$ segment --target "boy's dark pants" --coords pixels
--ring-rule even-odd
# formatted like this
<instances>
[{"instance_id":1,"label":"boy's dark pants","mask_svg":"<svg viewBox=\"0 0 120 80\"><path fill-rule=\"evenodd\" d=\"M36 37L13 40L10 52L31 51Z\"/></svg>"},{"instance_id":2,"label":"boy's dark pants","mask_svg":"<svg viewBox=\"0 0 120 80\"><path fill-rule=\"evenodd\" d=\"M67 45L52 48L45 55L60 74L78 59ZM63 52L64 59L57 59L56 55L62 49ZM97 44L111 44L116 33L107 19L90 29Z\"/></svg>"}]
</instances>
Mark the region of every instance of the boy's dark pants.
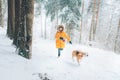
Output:
<instances>
[{"instance_id":1,"label":"boy's dark pants","mask_svg":"<svg viewBox=\"0 0 120 80\"><path fill-rule=\"evenodd\" d=\"M63 48L58 48L58 58L61 54L61 50L62 52Z\"/></svg>"}]
</instances>

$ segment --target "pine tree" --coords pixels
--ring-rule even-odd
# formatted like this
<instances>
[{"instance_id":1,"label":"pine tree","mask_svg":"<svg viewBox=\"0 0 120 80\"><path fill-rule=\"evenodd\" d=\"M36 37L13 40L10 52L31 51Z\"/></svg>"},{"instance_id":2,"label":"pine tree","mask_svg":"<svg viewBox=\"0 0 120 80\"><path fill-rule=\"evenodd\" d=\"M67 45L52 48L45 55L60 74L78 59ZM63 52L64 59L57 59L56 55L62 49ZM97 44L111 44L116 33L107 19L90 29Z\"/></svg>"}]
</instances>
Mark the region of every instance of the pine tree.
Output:
<instances>
[{"instance_id":1,"label":"pine tree","mask_svg":"<svg viewBox=\"0 0 120 80\"><path fill-rule=\"evenodd\" d=\"M74 24L75 27L79 25L80 15L81 17L80 12L80 10L79 9L81 5L81 0L73 0L75 1L71 0L54 0L56 1L52 0L48 0L48 2L46 2L45 7L46 11L46 15L51 17L51 21L55 19L57 15L59 18L60 19L62 19L59 21L63 21L60 23L66 24L70 24L68 25L73 26ZM57 22L58 24L58 20L57 18Z\"/></svg>"}]
</instances>

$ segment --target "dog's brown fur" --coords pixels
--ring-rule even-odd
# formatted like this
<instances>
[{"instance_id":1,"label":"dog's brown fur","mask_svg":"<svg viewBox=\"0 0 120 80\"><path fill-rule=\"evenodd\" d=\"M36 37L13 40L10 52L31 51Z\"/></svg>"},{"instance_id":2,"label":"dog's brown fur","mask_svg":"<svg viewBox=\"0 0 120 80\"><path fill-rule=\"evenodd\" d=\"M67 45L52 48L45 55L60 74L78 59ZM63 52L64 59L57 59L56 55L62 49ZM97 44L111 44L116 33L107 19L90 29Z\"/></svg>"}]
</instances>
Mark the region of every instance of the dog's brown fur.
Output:
<instances>
[{"instance_id":1,"label":"dog's brown fur","mask_svg":"<svg viewBox=\"0 0 120 80\"><path fill-rule=\"evenodd\" d=\"M81 57L88 56L88 54L84 52L76 50L75 49L72 53L72 55L73 61L75 56L79 65L80 64L80 60L83 58Z\"/></svg>"}]
</instances>

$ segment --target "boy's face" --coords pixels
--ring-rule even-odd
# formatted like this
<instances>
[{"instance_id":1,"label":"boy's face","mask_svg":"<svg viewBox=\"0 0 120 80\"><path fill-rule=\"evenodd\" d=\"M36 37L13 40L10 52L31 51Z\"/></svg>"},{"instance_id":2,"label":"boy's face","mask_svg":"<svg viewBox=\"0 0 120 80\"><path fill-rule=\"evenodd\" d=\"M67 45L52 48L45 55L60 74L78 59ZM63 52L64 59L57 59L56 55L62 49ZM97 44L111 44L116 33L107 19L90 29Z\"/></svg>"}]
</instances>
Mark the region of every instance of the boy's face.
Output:
<instances>
[{"instance_id":1,"label":"boy's face","mask_svg":"<svg viewBox=\"0 0 120 80\"><path fill-rule=\"evenodd\" d=\"M64 28L59 28L60 31L64 30L62 29Z\"/></svg>"},{"instance_id":2,"label":"boy's face","mask_svg":"<svg viewBox=\"0 0 120 80\"><path fill-rule=\"evenodd\" d=\"M63 28L59 28L59 31L62 32L63 30Z\"/></svg>"}]
</instances>

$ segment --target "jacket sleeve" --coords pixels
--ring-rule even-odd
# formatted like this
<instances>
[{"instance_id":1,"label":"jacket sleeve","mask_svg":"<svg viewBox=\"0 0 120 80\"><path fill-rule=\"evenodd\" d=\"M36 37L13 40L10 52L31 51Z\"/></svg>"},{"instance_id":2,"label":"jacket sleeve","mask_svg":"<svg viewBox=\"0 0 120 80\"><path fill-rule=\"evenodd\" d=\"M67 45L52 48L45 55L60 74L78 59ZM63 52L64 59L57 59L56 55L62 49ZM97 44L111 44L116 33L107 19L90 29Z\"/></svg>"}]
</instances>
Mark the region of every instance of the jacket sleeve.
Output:
<instances>
[{"instance_id":1,"label":"jacket sleeve","mask_svg":"<svg viewBox=\"0 0 120 80\"><path fill-rule=\"evenodd\" d=\"M55 37L55 39L58 39L59 37L58 32L56 32Z\"/></svg>"},{"instance_id":2,"label":"jacket sleeve","mask_svg":"<svg viewBox=\"0 0 120 80\"><path fill-rule=\"evenodd\" d=\"M64 32L65 38L68 40L66 41L70 41L71 40L69 36L67 35L68 34Z\"/></svg>"}]
</instances>

